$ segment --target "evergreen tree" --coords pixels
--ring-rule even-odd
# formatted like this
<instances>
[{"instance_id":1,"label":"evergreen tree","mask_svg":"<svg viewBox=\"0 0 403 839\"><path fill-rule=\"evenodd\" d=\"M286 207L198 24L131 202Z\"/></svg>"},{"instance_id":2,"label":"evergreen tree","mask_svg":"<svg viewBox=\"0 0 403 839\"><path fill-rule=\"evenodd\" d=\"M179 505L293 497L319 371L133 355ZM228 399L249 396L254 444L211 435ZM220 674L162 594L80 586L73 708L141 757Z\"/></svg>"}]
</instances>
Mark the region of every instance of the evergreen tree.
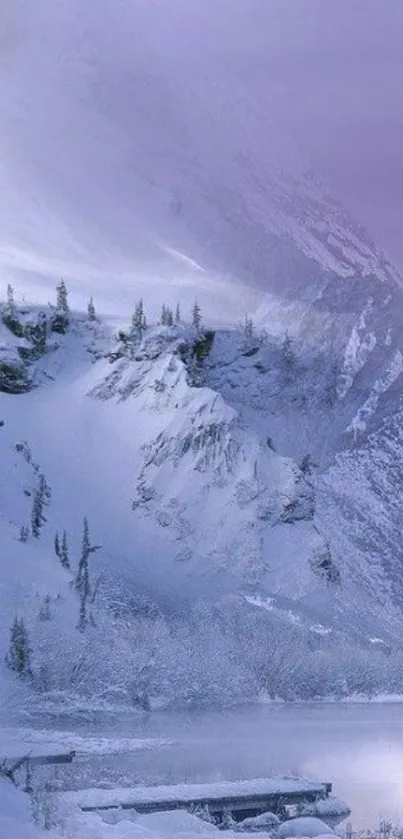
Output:
<instances>
[{"instance_id":1,"label":"evergreen tree","mask_svg":"<svg viewBox=\"0 0 403 839\"><path fill-rule=\"evenodd\" d=\"M193 307L192 312L192 324L195 329L197 333L200 333L202 325L202 320L201 309L197 300L196 300Z\"/></svg>"},{"instance_id":2,"label":"evergreen tree","mask_svg":"<svg viewBox=\"0 0 403 839\"><path fill-rule=\"evenodd\" d=\"M28 633L22 618L20 620L16 615L11 630L9 649L6 659L7 666L14 672L21 676L28 676L32 675L31 666L31 653Z\"/></svg>"},{"instance_id":3,"label":"evergreen tree","mask_svg":"<svg viewBox=\"0 0 403 839\"><path fill-rule=\"evenodd\" d=\"M91 296L88 302L87 308L88 320L93 323L97 319L95 306L93 301L93 297Z\"/></svg>"},{"instance_id":4,"label":"evergreen tree","mask_svg":"<svg viewBox=\"0 0 403 839\"><path fill-rule=\"evenodd\" d=\"M56 304L56 314L52 317L51 327L52 331L64 335L68 328L70 311L68 301L68 294L66 284L62 279L56 288L57 295Z\"/></svg>"},{"instance_id":5,"label":"evergreen tree","mask_svg":"<svg viewBox=\"0 0 403 839\"><path fill-rule=\"evenodd\" d=\"M166 324L166 319L167 313L165 304L163 304L162 307L161 312L161 316L160 321L161 325L165 326Z\"/></svg>"},{"instance_id":6,"label":"evergreen tree","mask_svg":"<svg viewBox=\"0 0 403 839\"><path fill-rule=\"evenodd\" d=\"M15 314L14 290L10 283L7 286L7 310L9 315L14 316Z\"/></svg>"},{"instance_id":7,"label":"evergreen tree","mask_svg":"<svg viewBox=\"0 0 403 839\"><path fill-rule=\"evenodd\" d=\"M141 341L144 331L146 327L146 319L145 317L143 300L141 298L137 303L135 309L132 319L131 333L130 336L132 341Z\"/></svg>"},{"instance_id":8,"label":"evergreen tree","mask_svg":"<svg viewBox=\"0 0 403 839\"><path fill-rule=\"evenodd\" d=\"M188 384L192 387L203 387L205 384L205 372L202 361L198 357L196 353L193 353L190 357L187 364L187 378Z\"/></svg>"},{"instance_id":9,"label":"evergreen tree","mask_svg":"<svg viewBox=\"0 0 403 839\"><path fill-rule=\"evenodd\" d=\"M56 556L60 559L61 557L61 549L59 535L57 531L56 532L54 540L54 548Z\"/></svg>"},{"instance_id":10,"label":"evergreen tree","mask_svg":"<svg viewBox=\"0 0 403 839\"><path fill-rule=\"evenodd\" d=\"M175 318L175 322L178 326L181 322L180 306L179 302L178 302L176 306Z\"/></svg>"},{"instance_id":11,"label":"evergreen tree","mask_svg":"<svg viewBox=\"0 0 403 839\"><path fill-rule=\"evenodd\" d=\"M34 494L31 515L31 530L35 538L39 538L41 529L46 520L44 513L44 506L50 502L50 489L43 474L39 475L39 484Z\"/></svg>"},{"instance_id":12,"label":"evergreen tree","mask_svg":"<svg viewBox=\"0 0 403 839\"><path fill-rule=\"evenodd\" d=\"M56 287L57 297L56 307L58 311L62 313L68 317L70 311L68 301L68 294L66 284L62 278L60 282Z\"/></svg>"},{"instance_id":13,"label":"evergreen tree","mask_svg":"<svg viewBox=\"0 0 403 839\"><path fill-rule=\"evenodd\" d=\"M51 491L49 485L47 484L45 476L42 474L40 474L39 479L39 490L42 496L44 503L50 502L51 496Z\"/></svg>"},{"instance_id":14,"label":"evergreen tree","mask_svg":"<svg viewBox=\"0 0 403 839\"><path fill-rule=\"evenodd\" d=\"M88 614L88 602L91 596L91 589L89 573L89 561L90 555L99 549L99 546L95 546L91 545L88 522L87 518L84 519L81 554L75 582L75 587L80 599L79 618L77 627L82 633L91 619L91 615Z\"/></svg>"},{"instance_id":15,"label":"evergreen tree","mask_svg":"<svg viewBox=\"0 0 403 839\"><path fill-rule=\"evenodd\" d=\"M70 568L70 564L68 547L67 534L66 530L64 530L63 533L59 556L61 563L64 568L68 569Z\"/></svg>"},{"instance_id":16,"label":"evergreen tree","mask_svg":"<svg viewBox=\"0 0 403 839\"><path fill-rule=\"evenodd\" d=\"M45 522L45 518L43 512L43 496L38 488L34 493L32 508L31 513L31 527L32 533L35 538L39 538L42 526Z\"/></svg>"},{"instance_id":17,"label":"evergreen tree","mask_svg":"<svg viewBox=\"0 0 403 839\"><path fill-rule=\"evenodd\" d=\"M35 359L39 358L45 354L47 349L46 345L47 341L48 326L46 316L44 312L40 312L35 324L27 324L24 329L24 337L32 344L32 348L28 350L24 348L22 350L23 354L30 359Z\"/></svg>"},{"instance_id":18,"label":"evergreen tree","mask_svg":"<svg viewBox=\"0 0 403 839\"><path fill-rule=\"evenodd\" d=\"M174 322L173 313L171 308L167 307L166 314L166 324L168 327L172 327Z\"/></svg>"},{"instance_id":19,"label":"evergreen tree","mask_svg":"<svg viewBox=\"0 0 403 839\"><path fill-rule=\"evenodd\" d=\"M28 527L24 525L20 526L19 541L24 543L28 541L29 531Z\"/></svg>"}]
</instances>

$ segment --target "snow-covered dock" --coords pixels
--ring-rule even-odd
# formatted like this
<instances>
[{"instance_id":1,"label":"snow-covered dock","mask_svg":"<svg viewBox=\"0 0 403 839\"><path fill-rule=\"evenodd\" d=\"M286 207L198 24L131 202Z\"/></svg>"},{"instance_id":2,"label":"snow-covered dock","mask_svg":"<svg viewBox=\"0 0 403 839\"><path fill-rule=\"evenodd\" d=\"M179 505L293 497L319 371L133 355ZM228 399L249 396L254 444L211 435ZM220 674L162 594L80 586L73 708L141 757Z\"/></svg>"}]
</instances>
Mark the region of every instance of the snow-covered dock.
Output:
<instances>
[{"instance_id":1,"label":"snow-covered dock","mask_svg":"<svg viewBox=\"0 0 403 839\"><path fill-rule=\"evenodd\" d=\"M32 792L32 774L34 769L38 767L51 765L55 766L72 763L75 756L75 751L53 753L51 754L45 749L40 749L35 753L28 751L25 753L10 749L7 757L2 758L2 774L14 782L16 781L16 776L21 771L25 771L25 792Z\"/></svg>"},{"instance_id":2,"label":"snow-covered dock","mask_svg":"<svg viewBox=\"0 0 403 839\"><path fill-rule=\"evenodd\" d=\"M332 788L331 783L319 782L296 778L266 778L247 781L227 782L204 784L179 784L179 785L106 789L91 789L69 792L62 794L63 800L78 807L87 812L99 810L122 809L131 809L143 814L181 809L191 810L206 809L219 823L225 815L229 814L237 821L269 811L282 815L287 805L312 803L325 799L330 795Z\"/></svg>"},{"instance_id":3,"label":"snow-covered dock","mask_svg":"<svg viewBox=\"0 0 403 839\"><path fill-rule=\"evenodd\" d=\"M32 768L40 766L51 765L59 765L72 763L75 756L75 751L73 750L67 752L50 754L46 751L36 750L34 754L29 749L26 753L22 752L3 758L3 763L6 768L11 768L14 766L23 766L30 765Z\"/></svg>"}]
</instances>

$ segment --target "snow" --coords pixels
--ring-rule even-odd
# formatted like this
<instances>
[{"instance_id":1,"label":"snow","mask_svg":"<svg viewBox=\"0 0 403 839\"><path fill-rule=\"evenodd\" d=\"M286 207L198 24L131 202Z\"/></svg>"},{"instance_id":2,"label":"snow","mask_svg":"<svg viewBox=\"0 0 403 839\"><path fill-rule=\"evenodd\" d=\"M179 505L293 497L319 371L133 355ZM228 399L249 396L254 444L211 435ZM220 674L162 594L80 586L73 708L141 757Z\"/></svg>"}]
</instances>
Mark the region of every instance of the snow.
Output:
<instances>
[{"instance_id":1,"label":"snow","mask_svg":"<svg viewBox=\"0 0 403 839\"><path fill-rule=\"evenodd\" d=\"M375 382L368 398L360 408L347 430L353 432L355 436L366 431L367 427L368 421L375 412L378 406L380 398L390 387L391 389L403 372L403 354L398 350L395 354L382 377Z\"/></svg>"},{"instance_id":2,"label":"snow","mask_svg":"<svg viewBox=\"0 0 403 839\"><path fill-rule=\"evenodd\" d=\"M212 825L199 819L192 815L183 811L179 811L142 816L132 813L129 818L120 814L116 823L111 820L105 821L95 814L75 814L72 810L63 824L63 835L73 839L80 839L84 837L91 839L191 839L195 837L211 839L212 835L223 835L228 839L235 839L236 834L232 831L220 831Z\"/></svg>"},{"instance_id":3,"label":"snow","mask_svg":"<svg viewBox=\"0 0 403 839\"><path fill-rule=\"evenodd\" d=\"M328 825L334 826L348 817L351 812L348 806L335 796L331 795L325 799L319 800L312 804L305 804L300 808L299 815L304 816L313 816L325 820Z\"/></svg>"},{"instance_id":4,"label":"snow","mask_svg":"<svg viewBox=\"0 0 403 839\"><path fill-rule=\"evenodd\" d=\"M295 793L307 791L325 791L325 784L302 779L284 778L263 778L250 781L224 782L209 784L179 784L167 786L144 787L140 786L131 789L125 788L117 788L109 790L99 789L82 790L63 794L63 800L70 804L93 808L102 807L125 806L132 805L134 810L138 804L180 801L195 801L207 799L217 800L228 797Z\"/></svg>"},{"instance_id":5,"label":"snow","mask_svg":"<svg viewBox=\"0 0 403 839\"><path fill-rule=\"evenodd\" d=\"M31 819L30 802L29 797L19 791L7 780L0 777L0 835L5 839L40 839L50 835L42 831L33 826Z\"/></svg>"},{"instance_id":6,"label":"snow","mask_svg":"<svg viewBox=\"0 0 403 839\"><path fill-rule=\"evenodd\" d=\"M364 482L364 520L355 502L363 490L354 473L355 445L367 464L374 460L366 439L394 416L403 372L401 339L402 279L365 233L329 195L326 187L233 71L228 74L217 39L219 31L230 51L226 13L217 8L213 22L200 2L192 13L172 2L150 4L142 0L129 13L104 0L101 14L73 2L41 0L37 19L21 0L10 29L17 34L1 66L0 277L14 284L17 305L25 296L46 305L60 276L66 277L73 307L83 308L90 294L108 322L91 330L79 320L55 350L30 368L37 389L18 398L2 396L2 458L0 534L15 575L0 571L3 650L18 603L36 637L45 638L45 626L38 630L36 618L44 597L51 596L59 645L68 641L78 619L69 575L55 565L52 544L55 529L68 529L76 562L82 518L86 515L103 550L92 566L109 591L119 589L156 603L165 615L203 598L210 602L234 595L266 616L329 643L346 638L365 643L370 636L401 643L403 588L396 578L401 556L394 509L382 461L389 444L379 437L377 468ZM198 295L207 324L220 326L207 365L205 388L190 389L175 339L154 330L133 364L125 358L113 364L104 355L115 343L115 330L128 322L138 294L144 293L149 323L157 319L161 303L180 304L185 315ZM19 527L28 521L35 476L15 459L15 442L26 440L52 487L52 501L41 543L18 543ZM243 336L231 328L246 312L255 312L256 334L266 328L255 357L242 353ZM286 382L278 359L286 330L294 341L297 368ZM129 647L104 617L111 656L122 662ZM15 361L18 341L0 325L0 354ZM103 667L90 701L100 707L112 677ZM308 453L317 463L312 477L302 475L299 465ZM123 664L112 687L129 695ZM373 526L377 515L391 539L386 548ZM67 690L52 684L55 707ZM14 695L15 686L8 673L4 694ZM18 14L26 21L20 50Z\"/></svg>"},{"instance_id":7,"label":"snow","mask_svg":"<svg viewBox=\"0 0 403 839\"><path fill-rule=\"evenodd\" d=\"M248 830L253 831L259 831L270 829L272 829L280 824L279 818L273 813L268 811L261 814L261 815L245 819L239 824L238 829L243 832Z\"/></svg>"},{"instance_id":8,"label":"snow","mask_svg":"<svg viewBox=\"0 0 403 839\"><path fill-rule=\"evenodd\" d=\"M333 198L255 96L231 47L243 33L241 4L235 5L230 28L226 5L215 4L213 19L202 4L139 1L129 7L101 0L99 9L75 0L38 0L36 15L27 0L16 0L6 17L6 36L0 72L0 280L13 283L24 322L33 315L24 297L46 306L61 275L67 279L72 306L83 309L90 294L107 320L91 328L76 314L70 332L29 369L33 391L16 396L0 394L0 539L3 559L0 570L0 707L6 719L22 707L55 711L133 707L144 671L152 682L150 705L243 701L264 690L272 695L370 694L380 703L400 695L403 588L400 493L403 478L401 388L403 374L402 277ZM188 313L197 294L208 324L219 327L200 389L190 387L178 344L191 338L190 330L150 330L135 359L112 362L107 354L116 344L116 329L129 323L135 297L144 292L150 323L156 320L163 301ZM16 755L22 747L76 749L82 756L108 755L166 746L165 738L83 737L65 731L34 733L3 731L3 746ZM100 581L104 602L85 638L77 634L77 599L73 586L84 515L102 552L93 557L92 578ZM17 613L26 622L33 647L35 695L30 680L18 680L4 665L11 625ZM41 537L20 541L21 527L29 526L33 496L43 472L52 492ZM171 618L200 608L200 600L211 609L196 639L185 624L175 636ZM19 350L28 348L0 323L0 363L20 364ZM146 825L105 825L95 818L87 821L87 835L149 834ZM245 353L244 336L232 328L245 311L256 312L253 355ZM53 549L54 533L68 529L72 571L61 568ZM297 365L289 378L281 368L281 344L287 331L292 338ZM134 601L155 610L151 621L127 617ZM316 464L307 475L300 466L308 453ZM239 621L245 647L233 643ZM39 620L47 601L52 620ZM256 8L256 35L262 20Z\"/></svg>"},{"instance_id":9,"label":"snow","mask_svg":"<svg viewBox=\"0 0 403 839\"><path fill-rule=\"evenodd\" d=\"M87 736L82 736L73 732L42 729L38 731L32 729L0 728L1 757L11 759L16 759L27 754L31 756L42 756L50 754L65 754L74 750L76 757L94 755L116 755L120 753L128 753L153 749L159 749L172 746L173 742L165 738L122 738Z\"/></svg>"},{"instance_id":10,"label":"snow","mask_svg":"<svg viewBox=\"0 0 403 839\"><path fill-rule=\"evenodd\" d=\"M334 835L334 834L324 822L317 818L311 817L301 817L283 822L277 830L278 839L291 839L291 837L310 837L310 839L314 839L314 837L322 837Z\"/></svg>"},{"instance_id":11,"label":"snow","mask_svg":"<svg viewBox=\"0 0 403 839\"><path fill-rule=\"evenodd\" d=\"M78 603L71 586L79 550L83 516L87 515L94 540L103 547L93 558L93 574L103 578L106 591L119 601L123 592L155 602L163 612L200 598L216 601L230 622L236 611L254 610L262 619L330 644L357 631L357 606L359 602L363 639L378 637L388 644L388 636L399 623L398 609L386 613L370 576L366 588L349 559L351 549L336 543L346 529L337 526L337 514L321 523L328 479L333 493L338 486L334 465L318 480L303 471L294 458L285 456L266 440L273 421L265 415L266 391L282 384L277 371L279 346L265 340L246 354L243 335L236 331L218 331L206 366L204 387L191 387L179 348L195 338L189 325L170 330L151 326L132 359L124 356L112 362L109 353L118 351L115 328L107 322L88 324L83 316L74 315L69 334L55 338L53 349L30 367L38 387L22 396L2 396L2 426L0 430L5 480L0 505L0 525L14 573L2 568L2 645L6 651L10 626L18 609L24 613L36 650L49 652L46 662L38 654L36 670L43 661L51 670L46 695L37 698L38 708L104 707L118 700L131 705L130 644L140 637L138 631L111 619L111 612L103 612L90 644L76 632ZM170 669L171 691L186 690L180 641L174 653L167 628L161 621L136 654L138 673L144 667L155 637L159 636L158 688L151 698L154 707L173 700L159 677L167 657L177 663ZM235 681L230 670L233 654L204 637L214 661L209 691L231 699L262 693L251 681L249 668L242 665ZM29 524L33 494L42 471L52 491L41 539L19 542L20 526ZM68 531L73 570L62 569L54 553L54 532ZM7 671L3 685L4 704L26 700L27 684L17 685ZM68 673L77 657L91 655L90 676L72 685ZM343 577L343 601L320 565ZM38 612L49 595L52 622L38 622ZM269 369L267 383L256 369L257 360ZM201 687L206 676L193 675L191 683ZM61 661L57 646L64 645L68 653ZM227 674L219 659L229 662ZM188 642L191 669L194 659ZM281 412L278 428L285 423ZM257 402L249 398L252 388Z\"/></svg>"}]
</instances>

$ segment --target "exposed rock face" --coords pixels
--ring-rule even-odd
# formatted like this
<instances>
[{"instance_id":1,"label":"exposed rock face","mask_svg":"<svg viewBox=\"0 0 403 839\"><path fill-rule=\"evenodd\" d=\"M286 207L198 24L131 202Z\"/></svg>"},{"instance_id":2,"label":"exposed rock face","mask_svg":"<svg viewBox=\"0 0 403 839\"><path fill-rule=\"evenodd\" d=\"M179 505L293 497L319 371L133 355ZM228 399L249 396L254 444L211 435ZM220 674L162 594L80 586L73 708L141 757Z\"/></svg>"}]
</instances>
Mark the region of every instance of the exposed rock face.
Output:
<instances>
[{"instance_id":1,"label":"exposed rock face","mask_svg":"<svg viewBox=\"0 0 403 839\"><path fill-rule=\"evenodd\" d=\"M19 394L27 392L31 386L26 366L20 357L18 353L11 354L10 352L5 352L0 350L0 392L12 394Z\"/></svg>"},{"instance_id":2,"label":"exposed rock face","mask_svg":"<svg viewBox=\"0 0 403 839\"><path fill-rule=\"evenodd\" d=\"M219 576L232 591L252 591L270 585L281 591L283 583L278 579L277 565L282 554L286 564L295 560L286 556L288 541L298 543L298 573L302 590L324 584L325 576L320 580L313 563L320 539L313 524L316 503L314 481L308 469L274 451L268 444L266 438L243 424L237 412L214 390L188 380L194 346L203 347L201 362L203 378L208 377L208 358L214 343L210 336L206 341L172 330L167 341L160 330L151 331L133 351L113 354L112 369L91 391L92 398L122 402L133 408L147 431L141 447L138 475L133 474L134 490L132 507L137 519L153 522L158 531L163 531L168 553L172 552L177 562L185 562L188 573L197 576L202 568L206 579Z\"/></svg>"}]
</instances>

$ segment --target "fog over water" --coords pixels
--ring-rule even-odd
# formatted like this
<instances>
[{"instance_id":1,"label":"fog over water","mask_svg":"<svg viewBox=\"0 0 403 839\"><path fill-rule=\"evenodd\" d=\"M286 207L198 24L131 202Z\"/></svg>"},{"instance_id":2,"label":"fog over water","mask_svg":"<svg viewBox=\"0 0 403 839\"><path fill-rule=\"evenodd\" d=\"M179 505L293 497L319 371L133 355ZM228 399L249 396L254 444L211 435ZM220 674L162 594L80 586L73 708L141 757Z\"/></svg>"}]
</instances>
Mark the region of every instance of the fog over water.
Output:
<instances>
[{"instance_id":1,"label":"fog over water","mask_svg":"<svg viewBox=\"0 0 403 839\"><path fill-rule=\"evenodd\" d=\"M69 783L74 788L95 786L101 781L119 785L192 782L207 782L267 777L274 774L297 775L333 782L333 793L345 801L352 810L351 821L355 829L374 828L383 820L403 823L403 704L321 704L257 706L235 710L173 713L165 712L148 715L90 714L42 718L36 723L47 730L73 731L80 736L96 736L110 738L166 738L172 744L149 751L78 759L74 764Z\"/></svg>"}]
</instances>

